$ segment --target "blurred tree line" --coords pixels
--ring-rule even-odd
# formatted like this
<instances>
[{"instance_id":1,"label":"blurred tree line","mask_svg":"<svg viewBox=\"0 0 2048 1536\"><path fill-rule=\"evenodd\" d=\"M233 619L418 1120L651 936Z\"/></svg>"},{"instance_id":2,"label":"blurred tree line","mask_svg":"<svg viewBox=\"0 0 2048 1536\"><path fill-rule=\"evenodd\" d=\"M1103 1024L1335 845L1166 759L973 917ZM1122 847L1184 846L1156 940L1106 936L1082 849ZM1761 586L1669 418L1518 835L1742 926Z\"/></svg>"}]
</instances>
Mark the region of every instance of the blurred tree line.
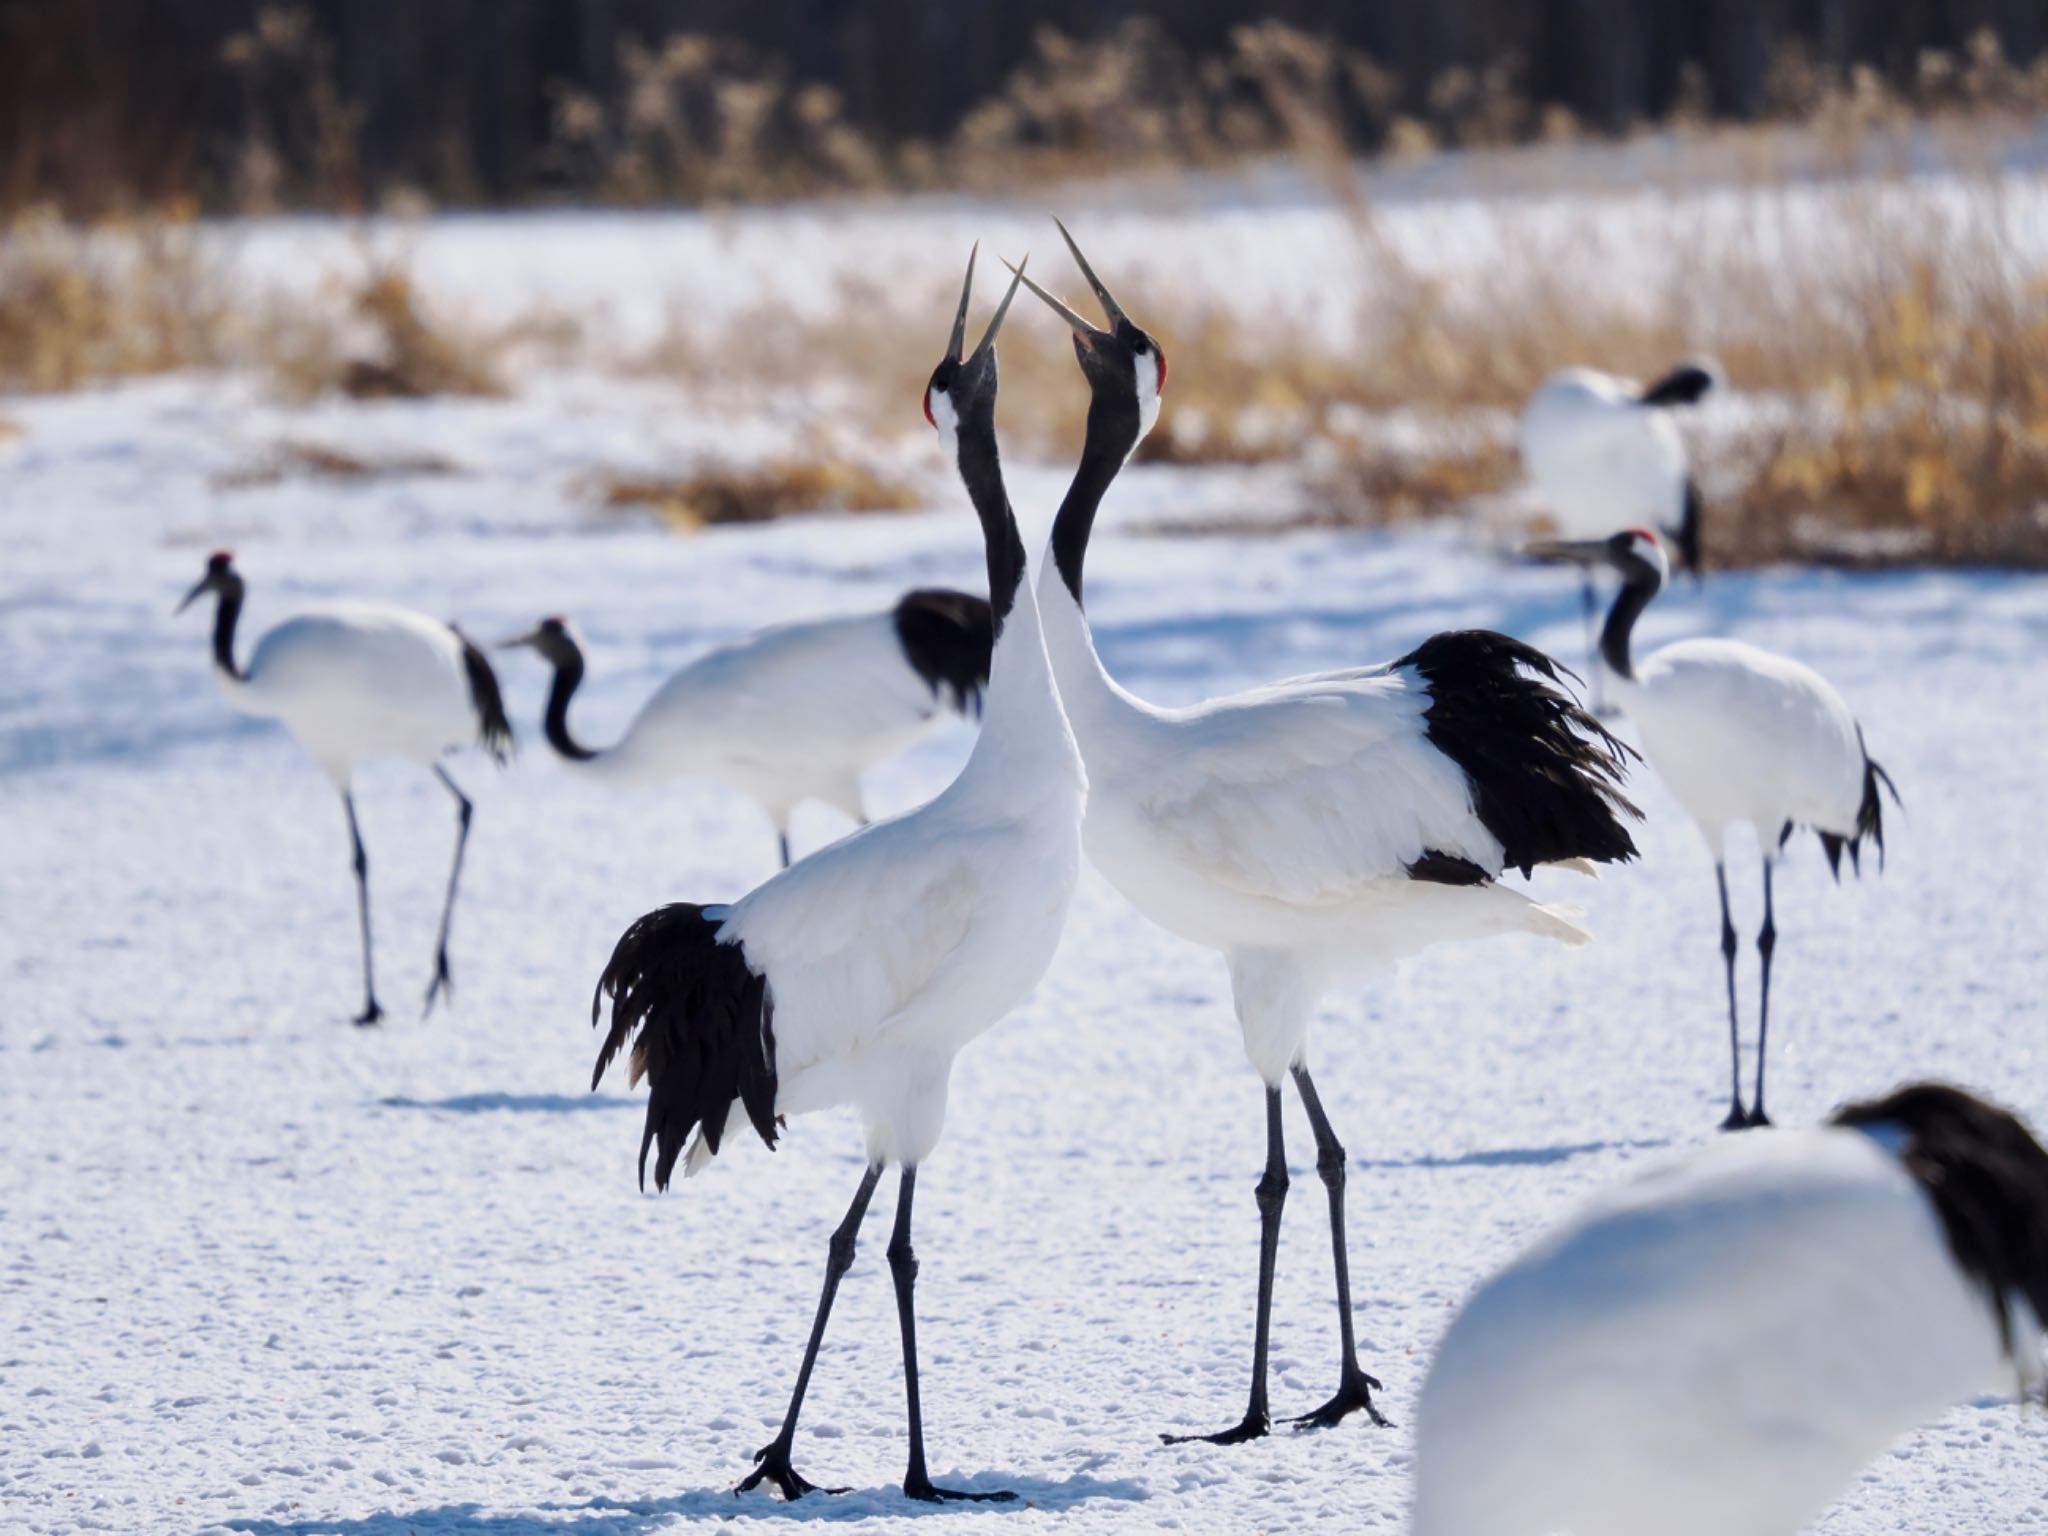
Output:
<instances>
[{"instance_id":1,"label":"blurred tree line","mask_svg":"<svg viewBox=\"0 0 2048 1536\"><path fill-rule=\"evenodd\" d=\"M48 200L82 213L181 196L208 207L367 206L405 188L445 202L500 203L539 198L768 196L813 185L947 182L947 146L1089 149L1105 162L1261 149L1261 125L1283 139L1289 91L1334 123L1346 150L1377 151L1406 126L1450 143L1531 136L1561 121L1603 133L1673 118L1753 120L1783 107L1788 78L1872 79L1903 91L1927 80L1929 56L2026 70L2048 49L2048 0L1270 0L1257 7L1217 0L286 0L0 0L0 209Z\"/></svg>"}]
</instances>

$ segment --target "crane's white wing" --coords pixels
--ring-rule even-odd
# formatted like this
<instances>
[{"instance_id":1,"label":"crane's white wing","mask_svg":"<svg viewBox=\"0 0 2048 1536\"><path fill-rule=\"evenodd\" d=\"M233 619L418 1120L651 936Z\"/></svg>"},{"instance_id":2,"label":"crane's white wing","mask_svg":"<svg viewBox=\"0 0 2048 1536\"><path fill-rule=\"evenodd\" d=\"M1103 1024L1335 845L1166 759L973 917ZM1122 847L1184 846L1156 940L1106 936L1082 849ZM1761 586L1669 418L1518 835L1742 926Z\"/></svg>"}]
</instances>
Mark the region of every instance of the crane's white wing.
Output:
<instances>
[{"instance_id":1,"label":"crane's white wing","mask_svg":"<svg viewBox=\"0 0 2048 1536\"><path fill-rule=\"evenodd\" d=\"M1369 882L1405 876L1408 865L1430 850L1473 861L1491 875L1499 873L1502 848L1475 815L1465 774L1428 741L1423 716L1430 700L1412 669L1372 668L1291 679L1183 711L1161 711L1147 751L1127 754L1104 770L1116 780L1116 792L1102 797L1135 806L1152 843L1190 874L1246 894L1309 905L1344 901Z\"/></svg>"},{"instance_id":2,"label":"crane's white wing","mask_svg":"<svg viewBox=\"0 0 2048 1536\"><path fill-rule=\"evenodd\" d=\"M1642 406L1636 381L1574 368L1554 376L1534 394L1520 422L1520 446L1525 468L1562 537L1600 538L1633 526L1674 527L1683 517L1688 466L1683 440L1667 411Z\"/></svg>"}]
</instances>

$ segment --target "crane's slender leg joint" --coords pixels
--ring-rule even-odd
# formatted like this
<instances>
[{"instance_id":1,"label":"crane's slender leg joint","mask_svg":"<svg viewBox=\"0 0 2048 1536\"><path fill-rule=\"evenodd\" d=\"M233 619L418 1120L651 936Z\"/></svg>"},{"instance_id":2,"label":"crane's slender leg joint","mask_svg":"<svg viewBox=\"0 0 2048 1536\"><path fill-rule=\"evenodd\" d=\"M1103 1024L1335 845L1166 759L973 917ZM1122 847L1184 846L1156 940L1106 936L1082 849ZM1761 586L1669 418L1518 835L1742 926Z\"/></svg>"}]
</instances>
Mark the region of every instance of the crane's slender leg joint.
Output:
<instances>
[{"instance_id":1,"label":"crane's slender leg joint","mask_svg":"<svg viewBox=\"0 0 2048 1536\"><path fill-rule=\"evenodd\" d=\"M909 1446L909 1458L902 1488L908 1497L929 1502L948 1501L996 1502L1013 1500L1016 1496L1008 1491L972 1492L940 1487L931 1483L926 1466L915 1330L914 1289L918 1268L911 1235L916 1168L908 1164L902 1170L897 1211L887 1255L895 1287L904 1360Z\"/></svg>"},{"instance_id":2,"label":"crane's slender leg joint","mask_svg":"<svg viewBox=\"0 0 2048 1536\"><path fill-rule=\"evenodd\" d=\"M1292 1422L1307 1429L1332 1427L1354 1411L1363 1409L1375 1424L1387 1426L1389 1422L1372 1401L1372 1392L1384 1386L1359 1366L1356 1353L1349 1275L1344 1204L1346 1152L1335 1134L1305 1065L1293 1068L1294 1080L1308 1115L1318 1147L1317 1171L1327 1190L1339 1312L1342 1355L1339 1388L1327 1403Z\"/></svg>"},{"instance_id":3,"label":"crane's slender leg joint","mask_svg":"<svg viewBox=\"0 0 2048 1536\"><path fill-rule=\"evenodd\" d=\"M1716 861L1716 874L1721 910L1721 943L1726 979L1731 1055L1731 1107L1720 1128L1725 1131L1745 1128L1749 1123L1740 1092L1739 1021L1735 977L1737 938L1731 919L1724 864Z\"/></svg>"},{"instance_id":4,"label":"crane's slender leg joint","mask_svg":"<svg viewBox=\"0 0 2048 1536\"><path fill-rule=\"evenodd\" d=\"M767 1479L785 1498L792 1500L818 1489L791 1468L790 1455L802 1403L811 1377L839 1282L853 1262L857 1244L857 1233L881 1174L880 1164L868 1166L845 1217L830 1239L824 1282L813 1326L781 1431L771 1443L755 1453L756 1468L736 1487L735 1494L749 1491ZM844 1489L825 1489L829 1492L844 1492Z\"/></svg>"},{"instance_id":5,"label":"crane's slender leg joint","mask_svg":"<svg viewBox=\"0 0 2048 1536\"><path fill-rule=\"evenodd\" d=\"M457 803L458 831L437 938L435 973L427 992L422 1016L431 1011L438 997L445 992L453 995L447 950L450 928L466 846L473 814L472 803L443 768L437 764L433 772L454 797Z\"/></svg>"},{"instance_id":6,"label":"crane's slender leg joint","mask_svg":"<svg viewBox=\"0 0 2048 1536\"><path fill-rule=\"evenodd\" d=\"M1774 861L1767 856L1763 863L1764 901L1765 916L1756 941L1760 959L1761 981L1758 1058L1756 1068L1756 1086L1753 1106L1746 1122L1750 1127L1764 1127L1772 1124L1764 1110L1764 1093L1771 970L1776 937L1773 909L1773 881Z\"/></svg>"},{"instance_id":7,"label":"crane's slender leg joint","mask_svg":"<svg viewBox=\"0 0 2048 1536\"><path fill-rule=\"evenodd\" d=\"M1264 1174L1254 1190L1262 1224L1252 1381L1248 1406L1243 1421L1228 1430L1206 1435L1161 1435L1168 1444L1202 1441L1220 1445L1236 1444L1266 1436L1271 1429L1267 1393L1267 1374L1273 1285L1282 1210L1290 1181L1285 1160L1280 1089L1270 1086L1266 1091L1267 1131L1267 1159Z\"/></svg>"},{"instance_id":8,"label":"crane's slender leg joint","mask_svg":"<svg viewBox=\"0 0 2048 1536\"><path fill-rule=\"evenodd\" d=\"M359 830L351 792L344 790L343 797L352 843L352 865L358 890L359 920L362 944L365 991L365 1007L353 1021L359 1026L375 1025L384 1014L374 995L371 930L367 881L367 858Z\"/></svg>"},{"instance_id":9,"label":"crane's slender leg joint","mask_svg":"<svg viewBox=\"0 0 2048 1536\"><path fill-rule=\"evenodd\" d=\"M781 867L785 869L789 868L792 862L790 842L788 832L782 829L778 829L778 838Z\"/></svg>"}]
</instances>

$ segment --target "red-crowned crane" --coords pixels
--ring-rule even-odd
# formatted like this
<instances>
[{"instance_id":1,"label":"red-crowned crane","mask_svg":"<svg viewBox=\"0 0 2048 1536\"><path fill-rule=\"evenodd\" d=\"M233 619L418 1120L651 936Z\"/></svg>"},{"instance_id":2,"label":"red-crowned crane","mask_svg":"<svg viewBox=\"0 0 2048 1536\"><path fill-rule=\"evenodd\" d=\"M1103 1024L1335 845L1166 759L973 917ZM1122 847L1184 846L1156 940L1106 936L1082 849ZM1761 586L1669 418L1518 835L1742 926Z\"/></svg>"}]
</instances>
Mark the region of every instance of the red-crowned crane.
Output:
<instances>
[{"instance_id":1,"label":"red-crowned crane","mask_svg":"<svg viewBox=\"0 0 2048 1536\"><path fill-rule=\"evenodd\" d=\"M1837 880L1844 850L1858 873L1863 839L1875 843L1882 868L1884 841L1880 785L1898 799L1888 774L1867 755L1861 726L1836 689L1811 668L1744 642L1714 638L1687 639L1662 647L1637 664L1631 654L1633 624L1669 579L1666 557L1654 533L1636 528L1591 542L1534 545L1539 556L1611 564L1624 581L1599 639L1617 703L1636 725L1644 755L1696 825L1713 856L1722 915L1721 944L1727 988L1731 1053L1731 1106L1723 1129L1765 1125L1764 1086L1772 961L1776 940L1771 877L1778 852L1799 826L1815 830ZM1741 1095L1739 1014L1735 986L1736 935L1730 914L1725 871L1728 833L1736 825L1749 825L1762 847L1764 919L1756 940L1761 970L1756 1086L1752 1107L1745 1110Z\"/></svg>"},{"instance_id":2,"label":"red-crowned crane","mask_svg":"<svg viewBox=\"0 0 2048 1536\"><path fill-rule=\"evenodd\" d=\"M1635 851L1623 818L1637 814L1619 791L1625 751L1559 688L1550 658L1504 635L1478 631L1438 634L1392 663L1287 680L1187 708L1160 708L1135 697L1104 670L1082 605L1083 566L1094 518L1105 491L1156 416L1167 369L1160 347L1118 304L1066 237L1110 324L1101 329L1025 278L1068 325L1092 397L1080 465L1053 526L1051 562L1038 581L1050 657L1091 782L1083 837L1090 858L1139 910L1166 929L1225 955L1247 1054L1265 1086L1267 1162L1256 1192L1261 1234L1252 1382L1243 1421L1205 1439L1230 1444L1268 1433L1267 1358L1275 1258L1287 1181L1280 1089L1291 1075L1312 1124L1328 1199L1341 1339L1340 1378L1332 1399L1297 1422L1327 1427L1360 1408L1382 1423L1354 1345L1344 1214L1345 1157L1308 1070L1308 1030L1321 996L1442 940L1527 932L1578 945L1589 937L1569 915L1499 883L1505 870L1630 859Z\"/></svg>"},{"instance_id":3,"label":"red-crowned crane","mask_svg":"<svg viewBox=\"0 0 2048 1536\"><path fill-rule=\"evenodd\" d=\"M911 591L890 610L775 625L702 655L666 680L646 702L623 736L609 748L590 749L572 736L566 716L585 673L584 655L573 628L558 615L504 644L534 648L554 668L544 721L545 739L578 776L613 785L643 785L685 775L711 778L756 800L775 823L783 866L790 864L789 825L792 808L801 800L821 800L861 824L867 820L860 774L899 754L928 732L945 706L963 715L978 711L988 673L992 631L989 605L982 599L940 588Z\"/></svg>"},{"instance_id":4,"label":"red-crowned crane","mask_svg":"<svg viewBox=\"0 0 2048 1536\"><path fill-rule=\"evenodd\" d=\"M502 765L513 741L497 680L486 658L453 626L402 608L366 603L337 604L290 618L262 635L245 669L237 663L233 645L246 587L229 551L211 555L204 575L179 605L179 613L207 593L217 598L212 647L216 678L230 703L245 713L279 720L315 760L342 796L351 839L362 942L365 1004L355 1023L370 1026L383 1016L374 989L367 863L351 793L352 765L357 758L388 752L427 766L457 802L458 833L437 935L434 975L426 994L425 1010L452 986L446 950L473 806L440 761L448 751L476 743Z\"/></svg>"},{"instance_id":5,"label":"red-crowned crane","mask_svg":"<svg viewBox=\"0 0 2048 1536\"><path fill-rule=\"evenodd\" d=\"M2042 1318L2048 1315L2048 1153L2015 1116L1955 1087L1921 1083L1839 1110L1825 1126L1720 1140L1606 1193L1483 1283L1465 1303L1438 1348L1419 1400L1415 1467L1413 1536L1722 1536L1804 1530L1865 1466L1917 1425L1968 1399L2042 1384Z\"/></svg>"},{"instance_id":6,"label":"red-crowned crane","mask_svg":"<svg viewBox=\"0 0 2048 1536\"><path fill-rule=\"evenodd\" d=\"M813 1488L790 1465L797 1420L840 1279L852 1262L858 1226L886 1165L902 1169L888 1260L895 1283L906 1378L909 1456L903 1491L919 1500L1010 1498L934 1486L927 1472L915 1341L912 1200L917 1170L940 1137L953 1058L1027 996L1052 959L1078 873L1085 778L1050 670L1020 537L1003 484L994 426L997 380L994 341L1017 285L1013 282L976 349L964 351L972 257L947 352L930 377L924 407L953 457L984 530L995 639L981 735L957 779L925 807L867 827L797 863L729 906L668 905L636 921L621 938L598 986L613 1008L592 1084L622 1051L650 1088L640 1159L656 1144L655 1183L664 1188L679 1158L694 1172L746 1123L772 1147L785 1116L851 1104L865 1126L867 1165L849 1210L830 1241L822 1295L781 1432L758 1452L742 1492L766 1480L791 1499Z\"/></svg>"},{"instance_id":7,"label":"red-crowned crane","mask_svg":"<svg viewBox=\"0 0 2048 1536\"><path fill-rule=\"evenodd\" d=\"M1544 502L1558 540L1592 540L1644 524L1662 528L1675 543L1681 568L1699 572L1701 495L1689 468L1686 446L1671 416L1672 408L1696 403L1715 385L1714 375L1696 363L1683 363L1650 384L1586 368L1567 368L1552 375L1531 397L1519 423L1519 445L1525 470ZM1582 572L1582 597L1595 709L1601 708L1601 662L1593 640L1598 605L1591 567Z\"/></svg>"}]
</instances>

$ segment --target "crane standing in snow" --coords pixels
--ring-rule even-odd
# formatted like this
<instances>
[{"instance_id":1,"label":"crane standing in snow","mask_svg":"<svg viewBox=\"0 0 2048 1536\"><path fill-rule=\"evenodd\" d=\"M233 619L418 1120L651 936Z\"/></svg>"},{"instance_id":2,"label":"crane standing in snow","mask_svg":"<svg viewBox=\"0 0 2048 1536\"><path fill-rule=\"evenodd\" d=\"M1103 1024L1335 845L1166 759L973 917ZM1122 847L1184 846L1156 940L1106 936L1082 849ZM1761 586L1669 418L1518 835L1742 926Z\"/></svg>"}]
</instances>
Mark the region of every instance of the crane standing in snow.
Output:
<instances>
[{"instance_id":1,"label":"crane standing in snow","mask_svg":"<svg viewBox=\"0 0 2048 1536\"><path fill-rule=\"evenodd\" d=\"M1390 664L1297 678L1186 708L1160 708L1135 697L1110 677L1098 657L1082 601L1084 561L1096 511L1108 487L1156 416L1168 368L1159 344L1131 320L1066 237L1110 324L1098 328L1028 278L1023 281L1068 324L1091 398L1081 462L1054 524L1051 562L1038 581L1050 657L1091 782L1084 833L1090 859L1153 922L1225 955L1247 1054L1265 1086L1267 1161L1257 1192L1261 1237L1252 1383L1243 1421L1205 1439L1230 1444L1268 1434L1267 1351L1280 1218L1287 1187L1280 1090L1291 1075L1312 1124L1328 1198L1342 1349L1337 1393L1298 1423L1327 1427L1360 1408L1380 1419L1355 1349L1344 1222L1345 1157L1308 1071L1308 1030L1321 995L1442 940L1527 932L1579 944L1589 936L1565 914L1498 883L1506 869L1630 859L1635 849L1622 818L1637 814L1618 790L1626 751L1558 687L1550 659L1503 635L1479 631L1439 634Z\"/></svg>"},{"instance_id":2,"label":"crane standing in snow","mask_svg":"<svg viewBox=\"0 0 2048 1536\"><path fill-rule=\"evenodd\" d=\"M684 775L708 776L757 800L775 823L783 867L790 865L789 815L799 800L816 799L867 822L859 775L903 751L928 731L944 704L963 714L978 710L989 667L992 622L986 600L941 588L910 591L892 610L772 626L698 658L661 684L614 746L594 751L572 737L566 715L586 669L578 639L564 618L552 617L503 645L532 647L554 668L543 728L550 746L579 774L607 784L644 784Z\"/></svg>"},{"instance_id":3,"label":"crane standing in snow","mask_svg":"<svg viewBox=\"0 0 2048 1536\"><path fill-rule=\"evenodd\" d=\"M1867 753L1861 726L1832 684L1803 664L1740 641L1709 638L1676 641L1635 664L1631 650L1633 624L1669 579L1666 557L1654 533L1634 528L1597 541L1533 546L1538 555L1613 565L1624 581L1599 640L1619 704L1638 728L1644 755L1695 823L1715 860L1731 1046L1731 1106L1723 1129L1767 1125L1764 1091L1771 972L1776 940L1772 890L1774 859L1798 826L1816 831L1837 881L1843 851L1859 874L1862 841L1874 841L1882 867L1884 844L1880 784L1898 800L1889 776ZM1756 940L1761 974L1755 1097L1746 1111L1741 1094L1739 1014L1735 983L1736 935L1730 914L1725 871L1728 832L1739 823L1754 828L1762 847L1764 918Z\"/></svg>"},{"instance_id":4,"label":"crane standing in snow","mask_svg":"<svg viewBox=\"0 0 2048 1536\"><path fill-rule=\"evenodd\" d=\"M1914 1426L1968 1398L2043 1383L2042 1319L2048 1316L2048 1154L2016 1117L1957 1088L1925 1083L1839 1110L1826 1126L1717 1142L1606 1194L1483 1283L1463 1306L1435 1353L1418 1408L1413 1536L1705 1536L1803 1530L1868 1462Z\"/></svg>"},{"instance_id":5,"label":"crane standing in snow","mask_svg":"<svg viewBox=\"0 0 2048 1536\"><path fill-rule=\"evenodd\" d=\"M852 1262L858 1228L885 1165L902 1168L889 1259L897 1296L906 1380L909 1450L904 1492L921 1500L1010 1498L934 1486L926 1468L915 1339L911 1226L915 1174L942 1131L950 1067L957 1053L1016 1006L1038 982L1056 949L1080 863L1079 824L1086 782L1049 667L1018 530L1004 489L994 427L997 375L994 341L1017 285L1013 283L972 354L964 351L972 256L949 346L928 382L924 410L944 439L983 525L995 638L983 727L969 760L949 788L919 810L871 825L796 864L729 906L669 905L638 920L622 936L598 986L613 1008L592 1084L623 1050L650 1090L640 1158L657 1142L656 1185L664 1188L687 1142L686 1172L702 1167L736 1124L750 1123L771 1147L783 1117L851 1103L865 1126L868 1165L846 1216L832 1237L819 1306L780 1435L760 1452L742 1491L768 1480L789 1499L812 1489L790 1464L798 1416L840 1279Z\"/></svg>"},{"instance_id":6,"label":"crane standing in snow","mask_svg":"<svg viewBox=\"0 0 2048 1536\"><path fill-rule=\"evenodd\" d=\"M1685 444L1671 416L1672 408L1696 403L1713 387L1714 377L1704 367L1681 363L1651 385L1586 368L1567 368L1551 376L1532 396L1519 423L1520 451L1527 474L1545 501L1559 540L1597 539L1645 523L1663 528L1674 542L1682 568L1700 571L1701 495L1689 468ZM1598 604L1590 565L1582 572L1582 598L1595 711L1603 708L1601 661L1593 640Z\"/></svg>"},{"instance_id":7,"label":"crane standing in snow","mask_svg":"<svg viewBox=\"0 0 2048 1536\"><path fill-rule=\"evenodd\" d=\"M374 989L367 864L351 791L352 762L361 757L389 751L428 767L457 801L458 833L437 935L435 973L426 995L426 1011L452 986L446 950L473 805L440 763L446 752L474 741L502 764L513 741L497 680L485 657L454 627L404 609L363 603L338 605L290 618L262 636L245 670L236 661L233 644L246 586L228 551L212 554L204 575L179 605L179 612L210 592L217 600L212 646L216 677L230 702L245 713L279 719L316 761L342 796L351 838L363 952L365 1004L355 1023L373 1025L383 1016Z\"/></svg>"}]
</instances>

